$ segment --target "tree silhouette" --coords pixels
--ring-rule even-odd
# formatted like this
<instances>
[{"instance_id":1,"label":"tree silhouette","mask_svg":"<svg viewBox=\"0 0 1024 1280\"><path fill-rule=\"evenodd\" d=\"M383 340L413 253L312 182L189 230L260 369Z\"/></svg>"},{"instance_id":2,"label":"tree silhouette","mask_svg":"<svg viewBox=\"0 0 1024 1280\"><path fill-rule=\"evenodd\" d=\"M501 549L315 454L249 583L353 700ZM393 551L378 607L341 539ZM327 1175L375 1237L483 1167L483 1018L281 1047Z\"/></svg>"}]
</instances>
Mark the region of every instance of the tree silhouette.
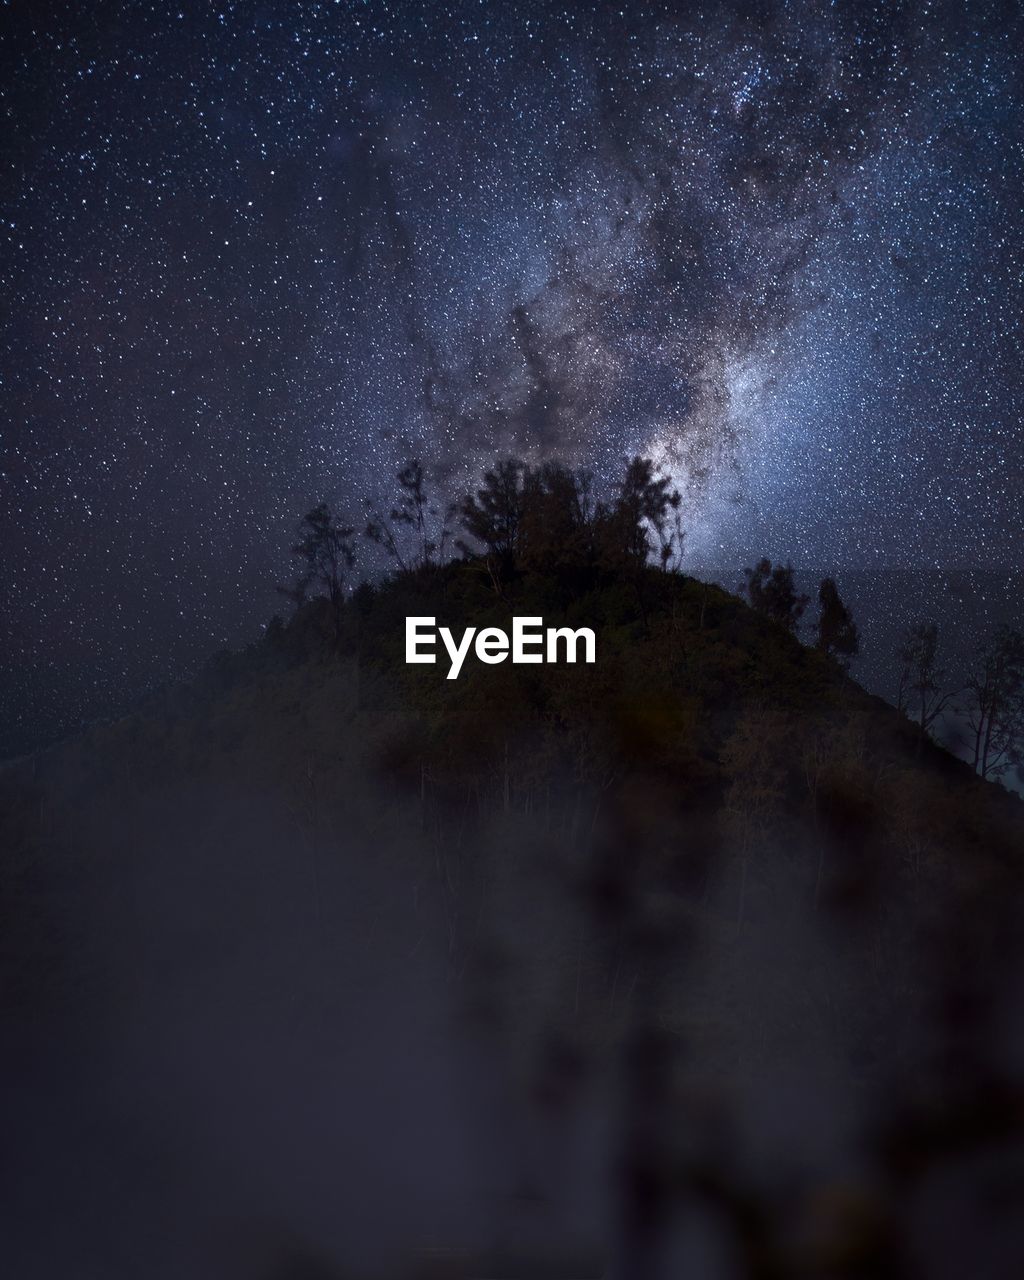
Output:
<instances>
[{"instance_id":1,"label":"tree silhouette","mask_svg":"<svg viewBox=\"0 0 1024 1280\"><path fill-rule=\"evenodd\" d=\"M1024 760L1024 634L1004 624L997 628L987 649L982 653L978 667L967 682L965 713L973 735L973 766L982 778L1000 777L1012 766L1019 766Z\"/></svg>"},{"instance_id":2,"label":"tree silhouette","mask_svg":"<svg viewBox=\"0 0 1024 1280\"><path fill-rule=\"evenodd\" d=\"M493 560L495 570L502 579L507 579L514 570L517 558L525 500L525 486L528 470L520 460L509 458L498 463L495 468L485 473L483 483L474 495L468 495L458 507L462 525L468 534L485 548L485 554ZM469 549L462 543L462 550Z\"/></svg>"},{"instance_id":3,"label":"tree silhouette","mask_svg":"<svg viewBox=\"0 0 1024 1280\"><path fill-rule=\"evenodd\" d=\"M673 557L678 558L682 551L683 532L679 515L681 496L671 485L670 478L658 473L651 459L636 456L629 461L613 505L598 512L599 540L603 558L610 567L624 564L645 565L653 551L657 551L660 562L667 570Z\"/></svg>"},{"instance_id":4,"label":"tree silhouette","mask_svg":"<svg viewBox=\"0 0 1024 1280\"><path fill-rule=\"evenodd\" d=\"M650 460L638 456L628 461L617 491L610 502L597 502L593 475L585 469L575 470L553 461L533 469L515 458L506 459L485 473L482 486L458 505L462 526L472 541L484 547L484 558L497 590L520 570L590 572L599 566L612 572L645 569L653 552L665 570L677 567L684 542L679 511L682 498ZM473 547L460 540L459 547L470 555Z\"/></svg>"},{"instance_id":5,"label":"tree silhouette","mask_svg":"<svg viewBox=\"0 0 1024 1280\"><path fill-rule=\"evenodd\" d=\"M326 503L321 503L303 517L297 528L299 540L291 549L291 554L300 560L301 568L299 576L292 586L278 589L298 608L305 602L311 590L327 597L331 604L337 628L344 595L344 583L347 571L353 566L355 559L352 528L340 524L332 515Z\"/></svg>"},{"instance_id":6,"label":"tree silhouette","mask_svg":"<svg viewBox=\"0 0 1024 1280\"><path fill-rule=\"evenodd\" d=\"M858 652L859 648L858 630L850 611L841 598L835 580L829 577L821 580L818 596L820 611L817 625L816 647L828 656L837 660L845 667Z\"/></svg>"},{"instance_id":7,"label":"tree silhouette","mask_svg":"<svg viewBox=\"0 0 1024 1280\"><path fill-rule=\"evenodd\" d=\"M424 471L419 459L411 459L401 467L397 474L400 496L387 518L372 502L367 502L367 522L364 533L367 538L383 547L402 572L421 570L440 561L451 533L451 523L456 510L455 503L442 508L427 494Z\"/></svg>"},{"instance_id":8,"label":"tree silhouette","mask_svg":"<svg viewBox=\"0 0 1024 1280\"><path fill-rule=\"evenodd\" d=\"M794 581L794 571L791 564L773 566L771 560L766 557L761 559L754 567L745 569L745 590L751 607L795 633L809 600L809 596L797 592Z\"/></svg>"},{"instance_id":9,"label":"tree silhouette","mask_svg":"<svg viewBox=\"0 0 1024 1280\"><path fill-rule=\"evenodd\" d=\"M944 672L937 667L938 625L931 621L921 621L910 626L904 632L897 652L901 667L897 696L897 707L916 721L923 733L927 733L951 700L953 694L943 690Z\"/></svg>"},{"instance_id":10,"label":"tree silhouette","mask_svg":"<svg viewBox=\"0 0 1024 1280\"><path fill-rule=\"evenodd\" d=\"M521 528L521 561L524 568L544 571L585 569L591 567L595 559L593 518L594 511L592 474L584 470L573 470L557 463L548 463L525 474Z\"/></svg>"}]
</instances>

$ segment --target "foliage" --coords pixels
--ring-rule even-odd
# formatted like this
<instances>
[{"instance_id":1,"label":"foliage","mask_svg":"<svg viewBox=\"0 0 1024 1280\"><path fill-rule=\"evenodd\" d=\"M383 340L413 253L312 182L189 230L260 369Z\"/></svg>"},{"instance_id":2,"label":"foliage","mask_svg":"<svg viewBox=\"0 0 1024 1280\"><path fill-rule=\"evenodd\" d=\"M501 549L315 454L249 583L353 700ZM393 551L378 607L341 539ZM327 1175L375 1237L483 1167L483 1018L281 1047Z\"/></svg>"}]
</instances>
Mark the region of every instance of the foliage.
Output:
<instances>
[{"instance_id":1,"label":"foliage","mask_svg":"<svg viewBox=\"0 0 1024 1280\"><path fill-rule=\"evenodd\" d=\"M681 496L647 458L635 457L627 463L617 489L608 501L598 500L593 473L550 462L533 469L517 459L506 459L484 475L483 485L459 504L461 521L469 540L459 544L466 556L479 546L497 584L510 582L517 572L620 572L626 567L644 566L653 556L664 568L678 567L684 540L680 514Z\"/></svg>"},{"instance_id":2,"label":"foliage","mask_svg":"<svg viewBox=\"0 0 1024 1280\"><path fill-rule=\"evenodd\" d=\"M526 467L518 459L505 459L485 473L482 486L475 493L464 498L459 508L462 525L471 538L483 547L485 555L494 559L496 569L504 579L510 575L518 557L520 533L524 512ZM461 548L468 553L469 547L463 542Z\"/></svg>"},{"instance_id":3,"label":"foliage","mask_svg":"<svg viewBox=\"0 0 1024 1280\"><path fill-rule=\"evenodd\" d=\"M745 569L745 591L751 607L793 632L797 630L809 600L807 596L797 592L794 581L794 571L791 564L773 566L769 558L761 558L754 567Z\"/></svg>"},{"instance_id":4,"label":"foliage","mask_svg":"<svg viewBox=\"0 0 1024 1280\"><path fill-rule=\"evenodd\" d=\"M967 682L965 710L973 737L973 765L982 778L1000 777L1012 766L1020 766L1024 758L1024 634L1003 624L995 632L988 646L980 656L979 664Z\"/></svg>"},{"instance_id":5,"label":"foliage","mask_svg":"<svg viewBox=\"0 0 1024 1280\"><path fill-rule=\"evenodd\" d=\"M912 624L903 634L898 653L901 668L897 694L897 708L915 719L922 733L927 733L945 709L954 694L944 689L945 672L937 666L938 626L934 621L923 621Z\"/></svg>"},{"instance_id":6,"label":"foliage","mask_svg":"<svg viewBox=\"0 0 1024 1280\"><path fill-rule=\"evenodd\" d=\"M817 627L816 645L822 652L846 665L859 651L858 629L848 608L842 600L834 579L827 577L821 581L818 595L820 611Z\"/></svg>"},{"instance_id":7,"label":"foliage","mask_svg":"<svg viewBox=\"0 0 1024 1280\"><path fill-rule=\"evenodd\" d=\"M636 456L628 462L615 499L611 506L598 512L598 538L606 563L613 567L646 563L653 554L665 569L682 554L683 533L679 515L682 497L671 485L669 478L658 474L652 460Z\"/></svg>"},{"instance_id":8,"label":"foliage","mask_svg":"<svg viewBox=\"0 0 1024 1280\"><path fill-rule=\"evenodd\" d=\"M353 528L341 524L336 520L325 503L321 503L304 516L298 527L299 540L290 551L300 562L301 568L298 580L290 587L278 589L298 607L304 603L311 589L326 595L335 609L341 609L346 572L354 565Z\"/></svg>"},{"instance_id":9,"label":"foliage","mask_svg":"<svg viewBox=\"0 0 1024 1280\"><path fill-rule=\"evenodd\" d=\"M422 464L418 459L412 459L401 467L397 474L399 498L386 517L373 502L367 502L368 518L364 533L369 540L383 547L401 572L418 571L443 561L457 504L451 503L443 506L429 496Z\"/></svg>"}]
</instances>

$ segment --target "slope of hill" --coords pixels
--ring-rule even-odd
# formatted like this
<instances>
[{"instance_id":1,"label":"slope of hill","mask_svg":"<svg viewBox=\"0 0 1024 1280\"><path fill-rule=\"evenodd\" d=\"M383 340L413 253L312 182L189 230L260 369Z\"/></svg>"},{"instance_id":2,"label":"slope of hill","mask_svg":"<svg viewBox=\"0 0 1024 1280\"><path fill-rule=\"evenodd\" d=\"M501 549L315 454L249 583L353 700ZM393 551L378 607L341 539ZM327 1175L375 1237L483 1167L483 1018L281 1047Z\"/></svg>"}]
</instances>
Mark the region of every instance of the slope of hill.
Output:
<instances>
[{"instance_id":1,"label":"slope of hill","mask_svg":"<svg viewBox=\"0 0 1024 1280\"><path fill-rule=\"evenodd\" d=\"M589 577L531 572L500 585L469 558L360 590L338 610L316 599L246 652L218 655L195 683L162 693L135 714L0 771L3 901L2 965L8 1097L18 1097L9 1145L24 1173L9 1200L18 1275L86 1259L77 1273L256 1275L473 1272L483 1256L592 1254L606 1260L683 1261L702 1275L998 1275L1019 1224L1022 1101L1019 1008L1022 804L931 743L829 661L719 588L657 570ZM404 618L429 614L451 628L507 626L515 613L597 631L595 665L465 666L460 676L404 662ZM94 1210L114 1202L124 1217L112 1234Z\"/></svg>"}]
</instances>

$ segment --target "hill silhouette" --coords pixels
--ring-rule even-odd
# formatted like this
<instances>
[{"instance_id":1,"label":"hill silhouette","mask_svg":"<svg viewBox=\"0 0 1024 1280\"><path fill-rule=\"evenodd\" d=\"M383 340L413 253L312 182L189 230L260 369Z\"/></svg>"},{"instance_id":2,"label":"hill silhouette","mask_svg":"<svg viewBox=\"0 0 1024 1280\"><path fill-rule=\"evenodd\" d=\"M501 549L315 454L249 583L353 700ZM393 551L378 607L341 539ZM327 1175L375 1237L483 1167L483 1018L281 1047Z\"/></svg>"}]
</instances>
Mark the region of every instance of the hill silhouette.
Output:
<instances>
[{"instance_id":1,"label":"hill silhouette","mask_svg":"<svg viewBox=\"0 0 1024 1280\"><path fill-rule=\"evenodd\" d=\"M174 1216L174 1265L201 1269L211 1249L225 1275L284 1275L297 1257L322 1259L315 1273L478 1274L572 1256L584 1273L652 1274L670 1257L710 1275L989 1275L1019 1226L1020 1078L1018 1027L1022 803L930 741L823 652L724 590L635 558L582 571L578 558L548 554L504 569L466 549L458 560L407 567L377 585L306 600L244 652L218 654L195 681L157 694L135 713L0 771L4 890L2 958L9 1086L24 1099L11 1140L29 1172L16 1195L18 1260L87 1257L125 1275ZM484 666L406 665L403 624L413 614L452 628L502 626L517 614L597 632L594 665ZM72 1210L60 1241L48 1238L32 1180L55 1168L46 1195L72 1203L81 1181L124 1206L127 1225L114 1244L87 1208ZM127 1148L142 1141L154 1175L126 1186Z\"/></svg>"}]
</instances>

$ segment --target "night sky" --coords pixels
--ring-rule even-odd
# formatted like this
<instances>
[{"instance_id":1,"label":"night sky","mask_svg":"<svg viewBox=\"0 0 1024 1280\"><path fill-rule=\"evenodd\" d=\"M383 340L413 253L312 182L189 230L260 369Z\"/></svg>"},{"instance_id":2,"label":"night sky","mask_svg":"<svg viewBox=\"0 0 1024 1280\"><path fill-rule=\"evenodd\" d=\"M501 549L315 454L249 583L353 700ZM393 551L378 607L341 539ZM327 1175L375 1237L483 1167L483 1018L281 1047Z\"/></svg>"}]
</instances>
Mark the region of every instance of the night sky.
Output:
<instances>
[{"instance_id":1,"label":"night sky","mask_svg":"<svg viewBox=\"0 0 1024 1280\"><path fill-rule=\"evenodd\" d=\"M4 118L0 335L0 518L4 749L20 749L159 681L178 676L219 646L252 640L275 609L296 519L322 497L359 519L365 495L388 495L394 466L415 453L451 492L463 491L499 453L562 458L609 474L627 452L653 453L685 489L690 564L739 567L762 554L836 572L962 568L967 583L1017 568L1024 534L1020 343L1024 311L1022 18L1019 5L798 3L603 6L493 3L48 4L17 0L0 10L0 93Z\"/></svg>"}]
</instances>

